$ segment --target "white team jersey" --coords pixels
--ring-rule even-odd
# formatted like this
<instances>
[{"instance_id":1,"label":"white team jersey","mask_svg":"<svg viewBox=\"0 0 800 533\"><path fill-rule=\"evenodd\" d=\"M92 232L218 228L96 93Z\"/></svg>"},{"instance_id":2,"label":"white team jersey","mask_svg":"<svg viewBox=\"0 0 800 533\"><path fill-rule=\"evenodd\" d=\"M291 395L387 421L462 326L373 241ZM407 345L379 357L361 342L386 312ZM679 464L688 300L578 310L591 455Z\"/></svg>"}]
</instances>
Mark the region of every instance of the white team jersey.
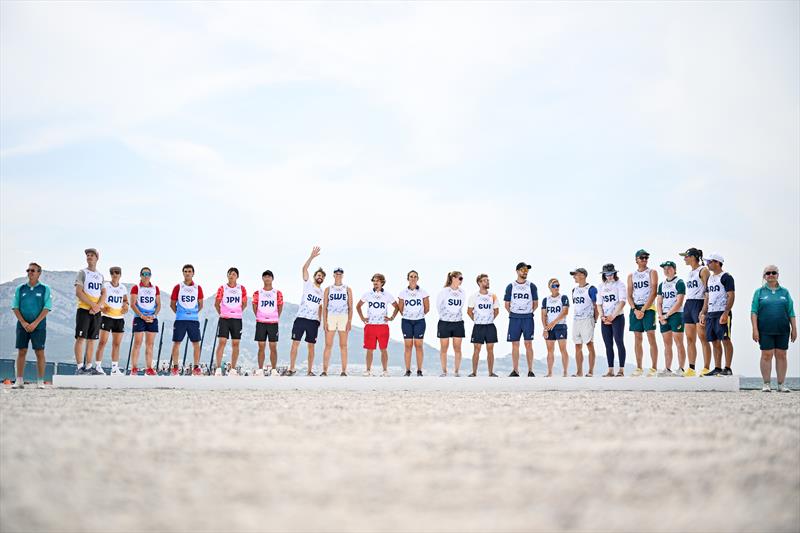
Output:
<instances>
[{"instance_id":1,"label":"white team jersey","mask_svg":"<svg viewBox=\"0 0 800 533\"><path fill-rule=\"evenodd\" d=\"M376 290L370 290L361 297L361 301L367 304L367 324L386 324L385 318L388 316L388 311L392 308L395 301L394 297L389 293L384 290L374 291Z\"/></svg>"},{"instance_id":2,"label":"white team jersey","mask_svg":"<svg viewBox=\"0 0 800 533\"><path fill-rule=\"evenodd\" d=\"M682 281L677 276L670 280L666 280L661 283L662 313L666 313L671 310L679 296L678 289L678 284ZM677 312L682 311L683 305L675 311Z\"/></svg>"},{"instance_id":3,"label":"white team jersey","mask_svg":"<svg viewBox=\"0 0 800 533\"><path fill-rule=\"evenodd\" d=\"M625 302L627 298L627 290L626 285L621 281L618 280L614 281L604 281L599 290L598 299L602 306L603 314L607 316L612 314L620 302Z\"/></svg>"},{"instance_id":4,"label":"white team jersey","mask_svg":"<svg viewBox=\"0 0 800 533\"><path fill-rule=\"evenodd\" d=\"M463 321L463 309L466 297L464 291L460 288L456 290L448 287L439 293L437 300L437 307L441 321L454 322Z\"/></svg>"},{"instance_id":5,"label":"white team jersey","mask_svg":"<svg viewBox=\"0 0 800 533\"><path fill-rule=\"evenodd\" d=\"M569 307L569 300L567 296L563 295L558 295L556 296L549 296L543 299L543 308L546 309L548 323L552 322L561 314L564 309ZM556 324L566 324L566 316L564 316Z\"/></svg>"},{"instance_id":6,"label":"white team jersey","mask_svg":"<svg viewBox=\"0 0 800 533\"><path fill-rule=\"evenodd\" d=\"M493 323L495 317L494 310L499 308L499 303L496 295L492 293L482 294L478 292L471 295L467 307L473 309L474 324L489 324Z\"/></svg>"},{"instance_id":7,"label":"white team jersey","mask_svg":"<svg viewBox=\"0 0 800 533\"><path fill-rule=\"evenodd\" d=\"M349 311L347 286L343 284L338 286L334 284L328 287L329 294L327 304L327 313L332 314L348 314Z\"/></svg>"},{"instance_id":8,"label":"white team jersey","mask_svg":"<svg viewBox=\"0 0 800 533\"><path fill-rule=\"evenodd\" d=\"M717 275L711 274L708 279L707 290L709 299L708 306L708 312L724 312L726 308L728 299L726 290L720 279L728 273L722 272Z\"/></svg>"},{"instance_id":9,"label":"white team jersey","mask_svg":"<svg viewBox=\"0 0 800 533\"><path fill-rule=\"evenodd\" d=\"M700 275L704 267L700 264L697 268L690 271L686 285L686 300L703 300L705 295L706 289Z\"/></svg>"},{"instance_id":10,"label":"white team jersey","mask_svg":"<svg viewBox=\"0 0 800 533\"><path fill-rule=\"evenodd\" d=\"M583 287L577 286L573 289L572 296L572 307L575 320L590 318L594 318L594 311L595 303L590 296L590 290L595 288L591 285L588 284Z\"/></svg>"},{"instance_id":11,"label":"white team jersey","mask_svg":"<svg viewBox=\"0 0 800 533\"><path fill-rule=\"evenodd\" d=\"M119 284L116 288L109 282L105 282L104 286L106 290L106 304L103 308L101 314L103 316L111 318L122 318L123 316L122 310L125 298L127 294L127 289L124 284Z\"/></svg>"},{"instance_id":12,"label":"white team jersey","mask_svg":"<svg viewBox=\"0 0 800 533\"><path fill-rule=\"evenodd\" d=\"M428 293L423 289L418 286L416 289L412 290L408 288L404 289L399 295L399 299L403 301L403 307L402 318L409 320L418 320L424 318L424 299L429 297Z\"/></svg>"},{"instance_id":13,"label":"white team jersey","mask_svg":"<svg viewBox=\"0 0 800 533\"><path fill-rule=\"evenodd\" d=\"M297 313L297 317L312 320L319 320L319 310L323 297L324 293L322 288L316 286L313 280L305 282L301 301Z\"/></svg>"},{"instance_id":14,"label":"white team jersey","mask_svg":"<svg viewBox=\"0 0 800 533\"><path fill-rule=\"evenodd\" d=\"M651 269L648 268L643 271L635 271L632 273L633 295L633 300L635 305L640 306L645 304L656 289L656 287L652 287L650 277Z\"/></svg>"}]
</instances>

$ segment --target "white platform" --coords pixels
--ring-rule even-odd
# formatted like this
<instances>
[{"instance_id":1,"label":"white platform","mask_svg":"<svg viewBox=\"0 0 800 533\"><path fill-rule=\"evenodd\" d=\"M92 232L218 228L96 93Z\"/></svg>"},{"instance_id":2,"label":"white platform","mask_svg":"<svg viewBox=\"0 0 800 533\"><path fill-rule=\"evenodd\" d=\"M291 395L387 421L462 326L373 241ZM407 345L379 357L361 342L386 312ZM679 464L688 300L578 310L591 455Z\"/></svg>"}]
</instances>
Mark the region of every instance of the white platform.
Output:
<instances>
[{"instance_id":1,"label":"white platform","mask_svg":"<svg viewBox=\"0 0 800 533\"><path fill-rule=\"evenodd\" d=\"M401 376L383 377L338 376L318 377L297 376L291 377L139 376L76 376L54 375L53 386L59 388L92 389L176 389L199 390L341 390L364 391L546 391L558 390L567 391L725 391L730 392L739 390L739 376L680 378L615 377L611 378L595 377L510 378L506 377L491 378L487 376L471 377L405 377Z\"/></svg>"}]
</instances>

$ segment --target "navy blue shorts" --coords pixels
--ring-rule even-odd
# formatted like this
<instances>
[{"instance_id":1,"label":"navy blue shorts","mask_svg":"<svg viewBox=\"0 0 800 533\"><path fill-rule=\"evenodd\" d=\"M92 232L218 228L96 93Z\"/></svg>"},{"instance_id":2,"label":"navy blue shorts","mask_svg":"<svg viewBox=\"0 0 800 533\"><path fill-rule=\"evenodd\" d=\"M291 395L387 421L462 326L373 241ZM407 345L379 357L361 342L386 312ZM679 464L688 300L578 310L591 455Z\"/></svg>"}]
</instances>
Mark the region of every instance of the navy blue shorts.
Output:
<instances>
[{"instance_id":1,"label":"navy blue shorts","mask_svg":"<svg viewBox=\"0 0 800 533\"><path fill-rule=\"evenodd\" d=\"M315 344L317 337L320 324L319 320L312 320L300 317L297 317L293 324L291 337L293 341L301 341L305 335L305 341L310 344Z\"/></svg>"},{"instance_id":2,"label":"navy blue shorts","mask_svg":"<svg viewBox=\"0 0 800 533\"><path fill-rule=\"evenodd\" d=\"M556 324L548 333L546 340L551 341L567 339L568 333L568 329L566 324Z\"/></svg>"},{"instance_id":3,"label":"navy blue shorts","mask_svg":"<svg viewBox=\"0 0 800 533\"><path fill-rule=\"evenodd\" d=\"M521 336L524 340L528 341L533 339L534 331L534 323L533 316L521 318L517 317L510 317L509 320L507 341L512 342L518 342Z\"/></svg>"},{"instance_id":4,"label":"navy blue shorts","mask_svg":"<svg viewBox=\"0 0 800 533\"><path fill-rule=\"evenodd\" d=\"M447 321L439 320L437 326L437 338L465 338L465 332L464 321Z\"/></svg>"},{"instance_id":5,"label":"navy blue shorts","mask_svg":"<svg viewBox=\"0 0 800 533\"><path fill-rule=\"evenodd\" d=\"M498 342L498 338L496 326L493 324L474 324L471 336L471 343L476 344L493 344Z\"/></svg>"},{"instance_id":6,"label":"navy blue shorts","mask_svg":"<svg viewBox=\"0 0 800 533\"><path fill-rule=\"evenodd\" d=\"M175 342L182 342L186 335L188 335L190 342L200 342L201 338L201 334L198 321L192 320L176 320L174 323L172 340Z\"/></svg>"},{"instance_id":7,"label":"navy blue shorts","mask_svg":"<svg viewBox=\"0 0 800 533\"><path fill-rule=\"evenodd\" d=\"M789 340L789 333L781 334L762 334L759 335L759 347L761 351L783 350L788 350Z\"/></svg>"},{"instance_id":8,"label":"navy blue shorts","mask_svg":"<svg viewBox=\"0 0 800 533\"><path fill-rule=\"evenodd\" d=\"M699 315L702 309L704 302L703 300L693 299L685 300L683 312L683 324L695 324L699 323Z\"/></svg>"},{"instance_id":9,"label":"navy blue shorts","mask_svg":"<svg viewBox=\"0 0 800 533\"><path fill-rule=\"evenodd\" d=\"M28 332L22 327L21 323L17 322L16 329L16 349L28 349L30 342L30 344L34 350L42 350L45 348L46 334L46 324L45 320L42 320L34 331Z\"/></svg>"},{"instance_id":10,"label":"navy blue shorts","mask_svg":"<svg viewBox=\"0 0 800 533\"><path fill-rule=\"evenodd\" d=\"M143 319L138 316L134 318L132 329L134 333L145 332L158 333L159 329L158 319L156 318L150 323L145 322Z\"/></svg>"},{"instance_id":11,"label":"navy blue shorts","mask_svg":"<svg viewBox=\"0 0 800 533\"><path fill-rule=\"evenodd\" d=\"M719 322L722 312L707 313L705 326L706 330L706 340L710 342L730 339L731 328L732 324L732 314L729 313L727 324L720 324Z\"/></svg>"},{"instance_id":12,"label":"navy blue shorts","mask_svg":"<svg viewBox=\"0 0 800 533\"><path fill-rule=\"evenodd\" d=\"M425 319L420 319L412 320L403 318L401 321L401 328L404 339L423 339L426 329L426 323Z\"/></svg>"}]
</instances>

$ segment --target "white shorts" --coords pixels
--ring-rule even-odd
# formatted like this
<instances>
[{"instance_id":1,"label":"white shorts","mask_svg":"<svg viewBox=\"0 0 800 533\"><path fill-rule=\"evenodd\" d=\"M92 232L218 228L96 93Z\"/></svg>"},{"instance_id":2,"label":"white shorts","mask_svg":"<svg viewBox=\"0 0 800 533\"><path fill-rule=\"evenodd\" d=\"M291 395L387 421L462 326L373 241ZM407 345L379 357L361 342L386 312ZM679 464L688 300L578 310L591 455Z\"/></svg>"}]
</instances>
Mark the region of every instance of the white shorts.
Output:
<instances>
[{"instance_id":1,"label":"white shorts","mask_svg":"<svg viewBox=\"0 0 800 533\"><path fill-rule=\"evenodd\" d=\"M596 323L593 317L588 318L578 319L574 319L572 330L573 334L572 336L574 344L586 344L592 342L595 329Z\"/></svg>"},{"instance_id":2,"label":"white shorts","mask_svg":"<svg viewBox=\"0 0 800 533\"><path fill-rule=\"evenodd\" d=\"M348 319L348 314L327 314L327 325L328 331L346 331L346 327Z\"/></svg>"}]
</instances>

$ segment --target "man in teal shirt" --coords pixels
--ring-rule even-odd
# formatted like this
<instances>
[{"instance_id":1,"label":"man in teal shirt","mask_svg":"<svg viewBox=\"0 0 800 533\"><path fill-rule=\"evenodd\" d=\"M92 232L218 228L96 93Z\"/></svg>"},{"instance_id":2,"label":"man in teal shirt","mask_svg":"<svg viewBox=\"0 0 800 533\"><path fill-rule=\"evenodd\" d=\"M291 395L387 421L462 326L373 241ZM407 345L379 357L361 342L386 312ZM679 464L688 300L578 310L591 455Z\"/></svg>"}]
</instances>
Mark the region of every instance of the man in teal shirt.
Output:
<instances>
[{"instance_id":1,"label":"man in teal shirt","mask_svg":"<svg viewBox=\"0 0 800 533\"><path fill-rule=\"evenodd\" d=\"M51 290L48 286L38 282L41 274L41 266L36 263L30 263L27 270L28 282L19 286L15 291L12 304L12 309L18 321L16 328L16 348L18 352L16 364L16 381L12 388L24 388L24 370L27 352L29 344L33 346L37 359L38 378L37 383L38 388L44 388L46 324L46 316L52 308Z\"/></svg>"},{"instance_id":2,"label":"man in teal shirt","mask_svg":"<svg viewBox=\"0 0 800 533\"><path fill-rule=\"evenodd\" d=\"M779 268L774 265L768 265L763 272L764 284L754 292L751 308L751 322L753 330L753 340L758 342L762 354L760 366L764 384L761 390L769 393L772 362L774 357L779 391L784 392L790 391L784 382L787 371L787 354L789 339L794 343L797 338L797 327L793 302L788 290L781 286L778 281L779 275Z\"/></svg>"}]
</instances>

